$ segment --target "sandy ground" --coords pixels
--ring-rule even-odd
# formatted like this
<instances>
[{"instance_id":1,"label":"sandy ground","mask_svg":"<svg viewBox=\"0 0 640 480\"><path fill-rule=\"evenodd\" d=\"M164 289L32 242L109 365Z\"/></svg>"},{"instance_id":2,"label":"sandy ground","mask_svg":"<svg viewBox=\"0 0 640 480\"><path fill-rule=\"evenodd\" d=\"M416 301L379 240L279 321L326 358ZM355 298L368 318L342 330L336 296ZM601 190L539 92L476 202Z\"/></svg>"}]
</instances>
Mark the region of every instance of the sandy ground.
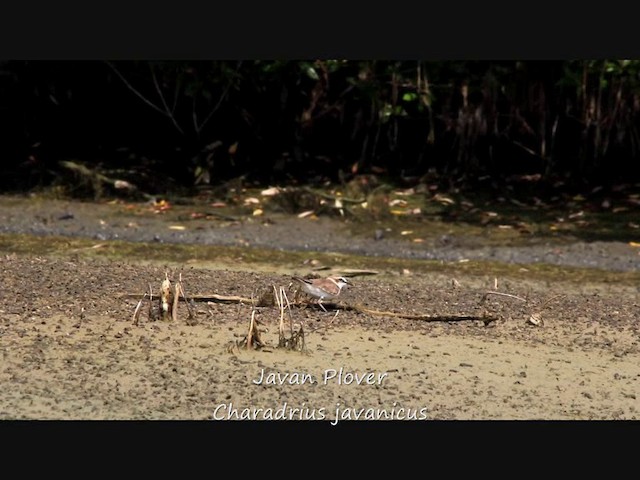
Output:
<instances>
[{"instance_id":1,"label":"sandy ground","mask_svg":"<svg viewBox=\"0 0 640 480\"><path fill-rule=\"evenodd\" d=\"M301 352L278 348L278 308L255 307L264 347L256 350L239 347L248 330L253 306L240 303L192 302L196 322L187 322L187 305L180 304L177 321L150 320L145 305L137 325L131 320L138 299L123 294L142 294L150 283L158 288L167 268L162 266L84 258L72 255L44 256L0 252L3 287L0 292L0 419L322 419L334 423L355 419L429 420L434 419L636 419L639 415L640 360L637 315L640 302L638 288L607 284L555 284L502 280L498 291L527 298L527 302L494 294L481 301L487 291L496 289L492 277L451 278L446 275L402 275L397 272L354 278L354 287L344 293L343 302L400 314L483 315L497 319L487 324L479 320L433 321L415 320L343 310L337 314L302 305L291 308L293 323L305 331L305 349ZM254 293L290 283L287 274L258 272L250 265L238 265L236 269L188 268L168 272L174 281L180 271L187 296L215 294L249 297ZM527 322L533 313L542 321L536 326Z\"/></svg>"},{"instance_id":2,"label":"sandy ground","mask_svg":"<svg viewBox=\"0 0 640 480\"><path fill-rule=\"evenodd\" d=\"M268 215L252 220L251 211L238 220L192 217L192 207L161 212L144 205L100 204L7 197L0 198L0 359L0 419L234 419L279 420L321 419L335 424L349 420L514 419L638 419L640 370L638 318L640 291L620 274L587 283L574 273L563 283L544 277L513 278L487 270L485 274L447 273L446 265L464 259L482 259L513 264L534 262L601 268L609 272L638 271L638 249L624 242L534 242L508 246L486 236L442 236L443 229L419 243L385 234L383 239L367 234L353 237L340 221ZM217 263L193 250L193 258L178 264L143 261L154 245L175 243L198 245L268 246L300 251L311 261L317 251L342 251L380 257L395 255L416 262L437 258L443 261L437 273L421 267L407 273L389 267L375 275L353 277L354 287L344 292L339 313L298 302L290 310L293 329L304 331L304 350L289 350L278 346L280 312L273 306L252 307L251 302L207 302L201 297L213 294L248 298L290 283L290 274L310 275L312 263L289 265L259 264L243 255ZM132 319L137 303L150 284L157 293L166 272L174 283L181 275L194 317L190 322L186 303L180 303L176 322L149 317L145 302L137 323ZM114 241L145 241L127 261L91 255L92 247L74 248L58 241L54 249L15 248L14 233L26 233L46 243L48 235L91 239L102 247ZM253 312L264 346L258 349L243 348ZM335 256L336 268L350 268L348 256ZM347 304L388 313L378 314L344 309ZM404 318L424 314L433 320Z\"/></svg>"}]
</instances>

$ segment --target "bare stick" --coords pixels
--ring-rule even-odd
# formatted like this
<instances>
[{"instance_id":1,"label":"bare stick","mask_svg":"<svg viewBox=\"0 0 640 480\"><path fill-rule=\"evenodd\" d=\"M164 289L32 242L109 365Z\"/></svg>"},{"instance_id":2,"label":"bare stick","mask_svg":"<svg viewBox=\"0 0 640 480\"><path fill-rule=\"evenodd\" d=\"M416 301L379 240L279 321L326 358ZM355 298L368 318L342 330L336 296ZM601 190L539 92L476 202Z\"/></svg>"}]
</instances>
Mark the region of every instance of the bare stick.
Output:
<instances>
[{"instance_id":1,"label":"bare stick","mask_svg":"<svg viewBox=\"0 0 640 480\"><path fill-rule=\"evenodd\" d=\"M284 287L281 287L282 296L286 302L287 306L287 311L290 322L290 327L292 333L293 331L293 318L291 312L291 305L286 294Z\"/></svg>"},{"instance_id":2,"label":"bare stick","mask_svg":"<svg viewBox=\"0 0 640 480\"><path fill-rule=\"evenodd\" d=\"M301 351L305 350L304 331L301 324L299 331L295 331L291 311L291 305L287 296L285 287L280 286L275 294L277 304L280 308L279 347L283 347L291 350L293 349ZM290 334L288 339L285 333L285 304L288 311ZM277 287L273 286L275 292L276 288Z\"/></svg>"},{"instance_id":3,"label":"bare stick","mask_svg":"<svg viewBox=\"0 0 640 480\"><path fill-rule=\"evenodd\" d=\"M379 274L379 272L375 270L344 268L346 269L339 269L335 272L343 276L354 276L371 275L375 275Z\"/></svg>"},{"instance_id":4,"label":"bare stick","mask_svg":"<svg viewBox=\"0 0 640 480\"><path fill-rule=\"evenodd\" d=\"M280 310L280 324L281 322L283 332L284 332L285 308L285 303L284 299L285 297L284 288L280 286L278 296L278 302ZM293 327L291 323L290 326L290 332L293 333Z\"/></svg>"},{"instance_id":5,"label":"bare stick","mask_svg":"<svg viewBox=\"0 0 640 480\"><path fill-rule=\"evenodd\" d=\"M405 314L397 312L373 310L357 304L353 305L340 303L342 304L330 304L332 308L340 308L344 310L350 310L362 313L378 316L386 316L410 320L416 320L430 322L443 322L466 321L474 321L478 320L483 321L485 325L498 320L498 317L495 317L483 315L442 315L420 314Z\"/></svg>"},{"instance_id":6,"label":"bare stick","mask_svg":"<svg viewBox=\"0 0 640 480\"><path fill-rule=\"evenodd\" d=\"M565 296L564 294L558 294L556 295L555 295L545 301L540 308L541 309L545 308L550 302L558 298L561 298Z\"/></svg>"},{"instance_id":7,"label":"bare stick","mask_svg":"<svg viewBox=\"0 0 640 480\"><path fill-rule=\"evenodd\" d=\"M153 299L152 287L151 283L148 284L149 290L149 300L148 317L148 321L152 321Z\"/></svg>"},{"instance_id":8,"label":"bare stick","mask_svg":"<svg viewBox=\"0 0 640 480\"><path fill-rule=\"evenodd\" d=\"M238 296L231 296L215 294L207 294L203 295L195 295L190 297L192 301L200 302L223 303L237 303L252 304L253 302L251 298L244 297ZM129 293L121 296L120 298L137 298L141 295L138 293Z\"/></svg>"},{"instance_id":9,"label":"bare stick","mask_svg":"<svg viewBox=\"0 0 640 480\"><path fill-rule=\"evenodd\" d=\"M233 81L230 79L224 91L220 97L217 103L209 113L200 125L198 125L195 116L195 95L194 98L194 124L198 135L214 114L219 108L227 95L232 85ZM242 65L242 61L239 61L236 70L236 74Z\"/></svg>"},{"instance_id":10,"label":"bare stick","mask_svg":"<svg viewBox=\"0 0 640 480\"><path fill-rule=\"evenodd\" d=\"M178 285L180 286L180 290L181 296L184 301L188 311L189 315L189 320L195 318L189 301L186 297L185 294L184 286L182 280L182 273L180 273L179 276Z\"/></svg>"},{"instance_id":11,"label":"bare stick","mask_svg":"<svg viewBox=\"0 0 640 480\"><path fill-rule=\"evenodd\" d=\"M152 102L136 89L112 63L108 61L104 62L115 72L129 90L130 90L147 105L164 116L168 117L177 130L183 135L185 134L177 123L173 115L172 110L170 110L165 101L156 79L155 73L152 68L152 78L163 104L165 108L164 110Z\"/></svg>"},{"instance_id":12,"label":"bare stick","mask_svg":"<svg viewBox=\"0 0 640 480\"><path fill-rule=\"evenodd\" d=\"M526 303L528 301L527 300L521 297L514 295L506 293L499 292L493 291L490 291L486 292L482 299L482 301L486 300L487 296L490 295L495 295L508 297L520 300Z\"/></svg>"},{"instance_id":13,"label":"bare stick","mask_svg":"<svg viewBox=\"0 0 640 480\"><path fill-rule=\"evenodd\" d=\"M161 114L166 115L164 111L156 105L150 101L129 83L126 79L114 65L111 62L107 61L105 63L111 68L129 89L145 103L152 108Z\"/></svg>"},{"instance_id":14,"label":"bare stick","mask_svg":"<svg viewBox=\"0 0 640 480\"><path fill-rule=\"evenodd\" d=\"M147 295L146 292L138 302L135 309L132 317L133 323L133 324L137 326L139 321L139 315L142 304L144 299L145 299Z\"/></svg>"},{"instance_id":15,"label":"bare stick","mask_svg":"<svg viewBox=\"0 0 640 480\"><path fill-rule=\"evenodd\" d=\"M177 309L179 301L181 290L180 284L176 283L174 287L174 291L172 305L171 317L173 321L177 321Z\"/></svg>"},{"instance_id":16,"label":"bare stick","mask_svg":"<svg viewBox=\"0 0 640 480\"><path fill-rule=\"evenodd\" d=\"M178 124L172 112L169 108L165 100L164 96L160 87L152 64L150 62L149 67L151 71L153 83L160 98L164 107L164 114L170 118L172 122L175 127L180 133L184 135L183 131Z\"/></svg>"},{"instance_id":17,"label":"bare stick","mask_svg":"<svg viewBox=\"0 0 640 480\"><path fill-rule=\"evenodd\" d=\"M275 285L273 285L274 294L274 298L278 307L280 311L279 332L279 336L281 344L284 337L284 320L282 300L277 290Z\"/></svg>"},{"instance_id":18,"label":"bare stick","mask_svg":"<svg viewBox=\"0 0 640 480\"><path fill-rule=\"evenodd\" d=\"M257 310L253 309L251 315L251 319L249 331L247 338L247 343L246 348L249 349L254 345L257 347L262 347L264 345L260 337L260 333L257 325L259 322L255 318L256 311Z\"/></svg>"},{"instance_id":19,"label":"bare stick","mask_svg":"<svg viewBox=\"0 0 640 480\"><path fill-rule=\"evenodd\" d=\"M252 310L249 331L247 337L247 343L246 348L249 349L252 347L253 333L255 326L254 327L255 314L255 310Z\"/></svg>"}]
</instances>

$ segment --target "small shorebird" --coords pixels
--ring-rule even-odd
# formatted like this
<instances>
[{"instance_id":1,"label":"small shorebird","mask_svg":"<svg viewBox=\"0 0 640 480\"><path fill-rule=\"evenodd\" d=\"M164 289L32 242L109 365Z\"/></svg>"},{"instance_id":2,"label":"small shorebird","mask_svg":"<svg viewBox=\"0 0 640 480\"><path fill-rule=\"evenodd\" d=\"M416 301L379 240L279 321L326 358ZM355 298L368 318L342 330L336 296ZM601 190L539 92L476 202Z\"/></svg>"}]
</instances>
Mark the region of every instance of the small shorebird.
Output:
<instances>
[{"instance_id":1,"label":"small shorebird","mask_svg":"<svg viewBox=\"0 0 640 480\"><path fill-rule=\"evenodd\" d=\"M322 304L323 299L332 299L338 297L345 286L352 285L347 278L340 276L314 279L307 279L299 277L291 277L301 284L302 290L313 297L318 299L318 304L326 313L327 311Z\"/></svg>"}]
</instances>

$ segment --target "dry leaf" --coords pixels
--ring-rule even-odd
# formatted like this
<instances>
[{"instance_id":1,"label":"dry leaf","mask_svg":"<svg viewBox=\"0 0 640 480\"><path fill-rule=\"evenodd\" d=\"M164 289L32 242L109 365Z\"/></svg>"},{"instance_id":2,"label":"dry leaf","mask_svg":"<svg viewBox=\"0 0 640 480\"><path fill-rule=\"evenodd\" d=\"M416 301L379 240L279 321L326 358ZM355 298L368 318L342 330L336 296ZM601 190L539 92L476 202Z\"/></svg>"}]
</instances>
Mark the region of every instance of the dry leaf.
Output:
<instances>
[{"instance_id":1,"label":"dry leaf","mask_svg":"<svg viewBox=\"0 0 640 480\"><path fill-rule=\"evenodd\" d=\"M168 228L172 230L186 230L186 228L185 226L177 225L172 225L168 227Z\"/></svg>"},{"instance_id":2,"label":"dry leaf","mask_svg":"<svg viewBox=\"0 0 640 480\"><path fill-rule=\"evenodd\" d=\"M452 199L441 194L438 194L434 195L433 200L437 201L444 204L454 205L456 202Z\"/></svg>"},{"instance_id":3,"label":"dry leaf","mask_svg":"<svg viewBox=\"0 0 640 480\"><path fill-rule=\"evenodd\" d=\"M277 187L270 187L270 188L263 190L261 193L262 196L272 196L276 195L280 193L280 189Z\"/></svg>"},{"instance_id":4,"label":"dry leaf","mask_svg":"<svg viewBox=\"0 0 640 480\"><path fill-rule=\"evenodd\" d=\"M122 180L116 180L114 183L114 187L117 189L134 190L136 189L136 187L130 183L126 181Z\"/></svg>"}]
</instances>

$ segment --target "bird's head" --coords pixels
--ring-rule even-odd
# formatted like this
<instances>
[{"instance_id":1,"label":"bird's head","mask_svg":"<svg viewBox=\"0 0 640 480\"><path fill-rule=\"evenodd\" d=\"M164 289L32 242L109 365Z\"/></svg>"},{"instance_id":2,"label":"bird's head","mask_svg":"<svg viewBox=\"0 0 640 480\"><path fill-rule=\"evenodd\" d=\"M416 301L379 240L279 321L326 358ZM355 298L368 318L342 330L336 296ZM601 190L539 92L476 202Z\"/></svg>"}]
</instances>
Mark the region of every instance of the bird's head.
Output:
<instances>
[{"instance_id":1,"label":"bird's head","mask_svg":"<svg viewBox=\"0 0 640 480\"><path fill-rule=\"evenodd\" d=\"M342 276L337 276L339 277L333 277L333 279L339 287L341 289L345 287L346 286L353 286L353 285L347 278Z\"/></svg>"}]
</instances>

